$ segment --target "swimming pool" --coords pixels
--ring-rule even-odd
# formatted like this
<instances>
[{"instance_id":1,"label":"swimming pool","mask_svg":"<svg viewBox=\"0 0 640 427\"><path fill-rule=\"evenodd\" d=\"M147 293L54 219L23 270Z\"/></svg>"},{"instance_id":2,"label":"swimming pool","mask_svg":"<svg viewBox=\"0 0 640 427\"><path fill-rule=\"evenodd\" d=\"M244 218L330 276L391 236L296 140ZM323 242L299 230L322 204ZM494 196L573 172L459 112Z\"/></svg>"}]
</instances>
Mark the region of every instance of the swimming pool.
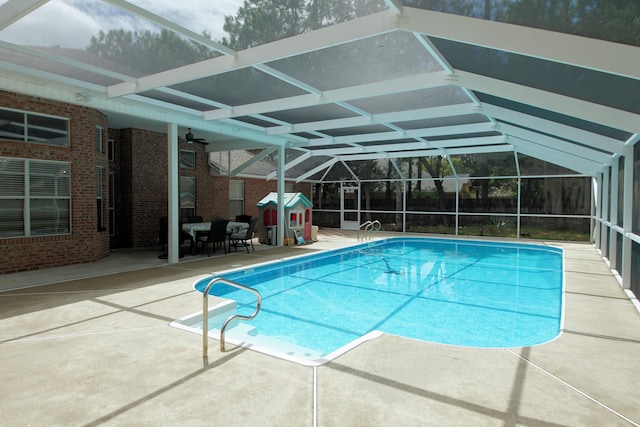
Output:
<instances>
[{"instance_id":1,"label":"swimming pool","mask_svg":"<svg viewBox=\"0 0 640 427\"><path fill-rule=\"evenodd\" d=\"M247 346L305 364L324 363L363 341L384 333L452 345L495 348L529 346L553 340L561 331L563 274L561 249L543 245L450 239L402 237L385 239L338 250L221 274L225 278L256 289L263 295L262 308L258 316L250 322L240 322L226 331L227 342ZM236 301L215 308L209 320L210 336L218 339L220 325L234 310L248 316L255 308L255 297L247 292L223 285L215 285L211 294ZM182 325L201 331L201 318L191 316L180 321ZM200 279L194 285L201 293L213 276Z\"/></svg>"}]
</instances>

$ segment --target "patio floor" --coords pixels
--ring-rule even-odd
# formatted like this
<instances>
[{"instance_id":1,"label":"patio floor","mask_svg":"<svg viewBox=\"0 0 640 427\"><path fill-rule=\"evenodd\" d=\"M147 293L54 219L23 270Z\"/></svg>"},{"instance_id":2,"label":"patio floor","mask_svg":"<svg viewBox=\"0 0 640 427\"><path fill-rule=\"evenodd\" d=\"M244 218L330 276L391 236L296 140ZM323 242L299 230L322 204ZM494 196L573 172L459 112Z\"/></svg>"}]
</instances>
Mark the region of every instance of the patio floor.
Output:
<instances>
[{"instance_id":1,"label":"patio floor","mask_svg":"<svg viewBox=\"0 0 640 427\"><path fill-rule=\"evenodd\" d=\"M316 368L302 366L252 351L227 345L227 352L219 352L216 340L210 340L209 359L202 359L201 337L169 326L170 321L201 310L201 295L191 289L194 280L217 271L356 243L355 232L323 229L313 245L280 248L256 244L256 252L186 258L171 266L151 251L122 251L96 263L0 276L0 344L0 424L8 426L80 425L85 426L151 425L201 426L217 425L294 426L476 425L497 426L639 426L640 408L637 402L640 380L640 315L591 244L552 242L566 250L565 328L559 339L534 347L499 349L477 349L436 344L387 335L365 343L325 365Z\"/></svg>"}]
</instances>

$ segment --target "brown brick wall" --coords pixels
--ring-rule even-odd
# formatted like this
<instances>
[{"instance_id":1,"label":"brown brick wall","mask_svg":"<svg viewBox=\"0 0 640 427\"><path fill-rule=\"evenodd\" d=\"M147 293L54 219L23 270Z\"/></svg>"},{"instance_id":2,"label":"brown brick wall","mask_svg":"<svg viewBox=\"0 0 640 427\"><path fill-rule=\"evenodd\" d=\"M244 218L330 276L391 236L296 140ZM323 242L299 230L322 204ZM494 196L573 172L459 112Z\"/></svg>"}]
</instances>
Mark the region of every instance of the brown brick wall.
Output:
<instances>
[{"instance_id":1,"label":"brown brick wall","mask_svg":"<svg viewBox=\"0 0 640 427\"><path fill-rule=\"evenodd\" d=\"M40 98L0 91L0 106L30 112L70 118L69 147L61 147L11 141L0 139L0 156L33 159L65 161L71 163L71 235L65 235L32 237L0 238L0 274L37 269L70 264L94 261L109 255L109 239L107 231L98 231L96 205L96 168L99 164L104 167L103 184L103 195L105 196L104 221L108 224L107 196L108 192L108 165L106 152L96 153L94 149L94 131L96 124L104 129L103 142L106 149L107 116L90 108L55 102Z\"/></svg>"},{"instance_id":2,"label":"brown brick wall","mask_svg":"<svg viewBox=\"0 0 640 427\"><path fill-rule=\"evenodd\" d=\"M159 218L168 214L167 142L165 133L136 129L107 129L107 116L89 108L0 91L0 106L15 109L70 118L70 147L59 147L0 140L0 156L68 161L72 163L72 230L70 235L43 237L0 239L0 274L93 261L109 255L109 247L150 247L158 245ZM196 213L206 220L229 217L229 178L210 174L205 146L197 143L189 144L180 138L179 149L196 151L196 169L179 169L179 176L196 176ZM245 182L245 214L258 216L257 202L269 192L276 191L277 181L238 177ZM103 212L105 231L98 231L96 221L95 174L97 165L103 166ZM115 235L109 239L109 172L114 173L115 187L114 207L115 217ZM103 128L103 153L94 152L94 130L96 125ZM293 188L310 198L310 185L297 183ZM108 138L114 140L113 162L107 159Z\"/></svg>"},{"instance_id":3,"label":"brown brick wall","mask_svg":"<svg viewBox=\"0 0 640 427\"><path fill-rule=\"evenodd\" d=\"M148 247L159 246L159 218L168 214L167 137L165 133L136 129L110 129L110 138L115 139L116 155L116 164L112 164L112 169L116 174L117 194L115 198L117 225L117 233L112 246L135 247ZM212 175L208 165L208 155L205 151L205 145L196 143L190 144L179 138L179 150L196 151L196 169L178 169L179 176L192 176L196 178L196 214L202 216L205 221L229 217L229 177ZM240 178L245 184L245 213L254 216L258 215L256 203L271 191L276 191L276 180L268 181L261 179ZM295 184L296 191L302 191L310 198L310 186L306 184Z\"/></svg>"},{"instance_id":4,"label":"brown brick wall","mask_svg":"<svg viewBox=\"0 0 640 427\"><path fill-rule=\"evenodd\" d=\"M167 137L165 133L136 129L110 129L110 138L115 140L116 160L111 168L115 172L116 188L115 206L116 216L116 235L114 239L114 246L131 247L150 247L158 245L159 227L159 217L168 215L168 196ZM179 176L196 176L196 213L208 221L215 217L228 217L228 178L210 176L206 154L202 144L189 144L180 139L179 148L196 152L196 169L178 169Z\"/></svg>"}]
</instances>

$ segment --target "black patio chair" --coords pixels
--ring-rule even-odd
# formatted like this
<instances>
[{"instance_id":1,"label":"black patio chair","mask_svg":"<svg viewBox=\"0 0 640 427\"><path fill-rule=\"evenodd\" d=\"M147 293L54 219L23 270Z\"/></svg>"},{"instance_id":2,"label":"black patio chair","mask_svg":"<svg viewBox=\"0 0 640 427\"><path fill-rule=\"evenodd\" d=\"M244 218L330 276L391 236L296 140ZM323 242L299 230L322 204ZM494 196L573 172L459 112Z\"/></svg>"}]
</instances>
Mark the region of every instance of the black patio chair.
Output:
<instances>
[{"instance_id":1,"label":"black patio chair","mask_svg":"<svg viewBox=\"0 0 640 427\"><path fill-rule=\"evenodd\" d=\"M168 217L164 216L159 218L159 242L161 249L162 253L159 258L163 259L167 259L168 231ZM188 240L192 245L191 237L186 233L182 231L182 220L179 223L178 239L179 243L179 256L181 259L184 255L184 252L181 246Z\"/></svg>"},{"instance_id":2,"label":"black patio chair","mask_svg":"<svg viewBox=\"0 0 640 427\"><path fill-rule=\"evenodd\" d=\"M160 217L159 222L159 236L158 238L161 252L166 252L166 248L168 243L168 217Z\"/></svg>"},{"instance_id":3,"label":"black patio chair","mask_svg":"<svg viewBox=\"0 0 640 427\"><path fill-rule=\"evenodd\" d=\"M252 216L250 215L243 214L241 215L236 215L235 220L235 222L245 223L249 224L251 220Z\"/></svg>"},{"instance_id":4,"label":"black patio chair","mask_svg":"<svg viewBox=\"0 0 640 427\"><path fill-rule=\"evenodd\" d=\"M215 254L216 247L216 243L222 243L225 255L227 254L226 239L227 241L227 232L226 228L227 226L228 220L215 220L211 222L211 227L208 234L197 237L197 241L201 243L203 247L206 246L208 256L211 256L209 245L213 246L213 251Z\"/></svg>"},{"instance_id":5,"label":"black patio chair","mask_svg":"<svg viewBox=\"0 0 640 427\"><path fill-rule=\"evenodd\" d=\"M237 251L238 246L245 246L247 249L247 253L249 253L249 244L254 252L255 250L253 243L253 234L255 226L259 218L254 218L250 220L248 229L244 232L238 233L232 233L229 238L230 242L230 247L233 245Z\"/></svg>"}]
</instances>

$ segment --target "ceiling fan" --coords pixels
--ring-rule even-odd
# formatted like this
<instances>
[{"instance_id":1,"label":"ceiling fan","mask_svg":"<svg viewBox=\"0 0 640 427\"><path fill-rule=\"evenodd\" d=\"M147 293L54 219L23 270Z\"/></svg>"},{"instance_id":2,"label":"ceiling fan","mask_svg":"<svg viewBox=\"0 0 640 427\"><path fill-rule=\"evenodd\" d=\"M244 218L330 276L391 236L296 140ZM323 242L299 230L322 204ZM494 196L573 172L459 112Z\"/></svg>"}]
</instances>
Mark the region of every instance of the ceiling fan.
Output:
<instances>
[{"instance_id":1,"label":"ceiling fan","mask_svg":"<svg viewBox=\"0 0 640 427\"><path fill-rule=\"evenodd\" d=\"M205 139L201 138L195 138L192 132L191 133L191 128L188 128L188 132L185 136L187 142L190 143L196 142L204 144L208 144L208 143Z\"/></svg>"}]
</instances>

